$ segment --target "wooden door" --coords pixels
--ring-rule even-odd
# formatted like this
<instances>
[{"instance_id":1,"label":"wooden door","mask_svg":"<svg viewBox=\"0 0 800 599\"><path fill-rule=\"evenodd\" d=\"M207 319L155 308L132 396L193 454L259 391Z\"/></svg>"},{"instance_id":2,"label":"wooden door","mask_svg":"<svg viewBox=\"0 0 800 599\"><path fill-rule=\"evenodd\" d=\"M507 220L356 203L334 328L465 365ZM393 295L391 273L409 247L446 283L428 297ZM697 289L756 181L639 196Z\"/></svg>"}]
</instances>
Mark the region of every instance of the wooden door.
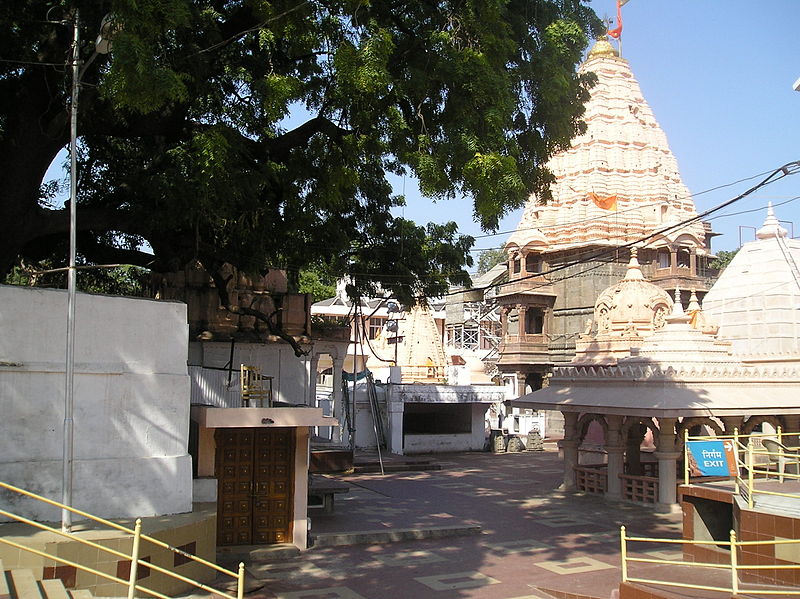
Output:
<instances>
[{"instance_id":1,"label":"wooden door","mask_svg":"<svg viewBox=\"0 0 800 599\"><path fill-rule=\"evenodd\" d=\"M291 541L293 517L293 438L292 429L238 429L219 429L215 435L217 448L216 465L218 484L217 544L222 545L271 544Z\"/></svg>"},{"instance_id":2,"label":"wooden door","mask_svg":"<svg viewBox=\"0 0 800 599\"><path fill-rule=\"evenodd\" d=\"M291 538L292 515L293 461L292 429L256 429L255 461L254 474L253 544L269 544L290 542Z\"/></svg>"}]
</instances>

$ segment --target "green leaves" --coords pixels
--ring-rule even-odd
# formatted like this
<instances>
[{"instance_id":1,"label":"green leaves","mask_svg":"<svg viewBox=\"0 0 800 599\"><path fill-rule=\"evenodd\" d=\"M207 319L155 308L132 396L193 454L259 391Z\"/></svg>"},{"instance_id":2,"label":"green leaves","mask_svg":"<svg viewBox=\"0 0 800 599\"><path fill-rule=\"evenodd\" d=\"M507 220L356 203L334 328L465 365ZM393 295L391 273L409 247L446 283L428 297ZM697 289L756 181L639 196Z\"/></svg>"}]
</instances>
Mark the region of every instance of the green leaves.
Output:
<instances>
[{"instance_id":1,"label":"green leaves","mask_svg":"<svg viewBox=\"0 0 800 599\"><path fill-rule=\"evenodd\" d=\"M145 113L157 110L167 103L186 100L188 74L176 71L170 63L169 55L177 49L174 29L188 24L191 13L189 3L185 0L116 0L113 4L112 13L115 24L112 41L113 45L113 59L110 70L103 80L103 91L117 109L130 110Z\"/></svg>"},{"instance_id":2,"label":"green leaves","mask_svg":"<svg viewBox=\"0 0 800 599\"><path fill-rule=\"evenodd\" d=\"M123 240L146 240L156 255L138 255L139 262L164 271L195 259L215 264L227 261L247 271L279 266L297 273L314 264L331 276L351 275L358 293L387 289L405 301L446 291L449 284L466 282L471 239L457 234L454 224L422 226L392 216L392 209L403 201L393 195L385 172L413 174L430 198L471 202L476 220L487 230L495 229L502 216L523 203L531 192L545 193L551 176L542 165L577 132L590 80L574 73L589 36L603 26L581 0L458 0L451 2L398 1L198 0L64 0L67 12L77 6L81 12L82 60L88 60L102 15L113 12L117 25L111 55L96 59L84 73L79 128L82 144L80 203L84 213L96 216L82 233L96 251L92 257L120 248ZM0 64L0 149L3 156L27 158L13 165L30 189L0 188L0 220L30 223L4 251L16 257L42 248L39 230L58 234L49 217L40 186L46 167L68 138L69 77L55 70ZM9 0L0 9L8 34L0 40L1 55L62 63L71 43L67 28L55 29L42 21L52 2ZM25 218L3 206L3 202L30 202ZM124 258L138 259L133 246Z\"/></svg>"},{"instance_id":3,"label":"green leaves","mask_svg":"<svg viewBox=\"0 0 800 599\"><path fill-rule=\"evenodd\" d=\"M484 228L495 228L502 214L504 206L514 205L519 206L524 201L526 188L519 172L515 158L497 153L485 154L479 152L464 166L464 174L465 186L471 194L475 202L475 217L481 221Z\"/></svg>"},{"instance_id":4,"label":"green leaves","mask_svg":"<svg viewBox=\"0 0 800 599\"><path fill-rule=\"evenodd\" d=\"M391 79L387 68L387 64L394 46L391 34L385 29L378 27L373 21L367 28L358 46L350 41L344 41L334 54L334 65L336 69L337 82L342 89L354 94L367 94L382 93L390 83Z\"/></svg>"}]
</instances>

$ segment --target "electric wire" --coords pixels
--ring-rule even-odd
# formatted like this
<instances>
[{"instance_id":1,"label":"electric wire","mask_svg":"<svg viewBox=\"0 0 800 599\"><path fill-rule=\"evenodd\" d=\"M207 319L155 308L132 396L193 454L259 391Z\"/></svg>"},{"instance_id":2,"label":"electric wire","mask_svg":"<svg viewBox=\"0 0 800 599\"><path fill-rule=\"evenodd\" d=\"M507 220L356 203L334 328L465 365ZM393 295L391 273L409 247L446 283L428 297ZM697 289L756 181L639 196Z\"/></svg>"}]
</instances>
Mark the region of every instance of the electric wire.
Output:
<instances>
[{"instance_id":1,"label":"electric wire","mask_svg":"<svg viewBox=\"0 0 800 599\"><path fill-rule=\"evenodd\" d=\"M769 172L768 176L758 183L742 193L713 207L684 220L666 227L657 230L652 233L621 245L598 251L587 258L566 263L552 268L545 272L525 276L514 280L515 283L536 278L540 278L555 272L561 271L584 262L604 257L623 249L633 247L654 238L674 230L702 220L704 218L740 200L761 188L785 177L800 172L800 161L793 161ZM486 291L506 284L497 282L481 287L471 288L470 291ZM596 265L571 276L577 276L601 266ZM449 296L464 293L464 289L450 292L444 295ZM550 282L546 282L532 288L534 289L551 284ZM417 299L428 299L424 296L417 296Z\"/></svg>"},{"instance_id":2,"label":"electric wire","mask_svg":"<svg viewBox=\"0 0 800 599\"><path fill-rule=\"evenodd\" d=\"M673 199L677 201L696 198L696 197L745 182L749 181L773 172L772 170L767 170L730 182L718 185L701 191L694 194L690 193L683 196L677 196ZM474 239L480 239L484 238L511 234L517 231L522 231L571 225L606 218L606 217L590 217L586 218L559 224L538 226L473 236ZM665 203L661 201L641 206L637 206L629 209L617 212L617 214ZM607 218L611 218L611 214Z\"/></svg>"}]
</instances>

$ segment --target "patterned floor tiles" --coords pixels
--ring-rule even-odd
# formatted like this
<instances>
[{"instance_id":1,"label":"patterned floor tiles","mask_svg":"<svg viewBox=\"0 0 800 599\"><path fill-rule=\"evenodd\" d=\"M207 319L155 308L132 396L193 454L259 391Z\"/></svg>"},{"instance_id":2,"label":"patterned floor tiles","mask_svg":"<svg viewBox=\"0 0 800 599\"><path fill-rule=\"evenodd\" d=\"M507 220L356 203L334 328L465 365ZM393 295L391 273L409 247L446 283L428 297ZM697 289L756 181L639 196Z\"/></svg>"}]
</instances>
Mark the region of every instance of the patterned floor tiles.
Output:
<instances>
[{"instance_id":1,"label":"patterned floor tiles","mask_svg":"<svg viewBox=\"0 0 800 599\"><path fill-rule=\"evenodd\" d=\"M532 553L550 549L553 547L537 540L524 539L526 540L510 541L494 543L489 543L485 545L488 549L495 553L503 555L509 554L526 553Z\"/></svg>"},{"instance_id":2,"label":"patterned floor tiles","mask_svg":"<svg viewBox=\"0 0 800 599\"><path fill-rule=\"evenodd\" d=\"M479 489L475 491L474 490L473 495L478 497L482 497L503 496L507 494L503 492L490 489Z\"/></svg>"},{"instance_id":3,"label":"patterned floor tiles","mask_svg":"<svg viewBox=\"0 0 800 599\"><path fill-rule=\"evenodd\" d=\"M262 580L290 580L309 577L318 578L335 578L336 576L330 571L307 562L292 561L290 562L285 562L254 564L248 567L248 570Z\"/></svg>"},{"instance_id":4,"label":"patterned floor tiles","mask_svg":"<svg viewBox=\"0 0 800 599\"><path fill-rule=\"evenodd\" d=\"M570 558L563 560L552 560L536 561L532 563L537 567L545 569L556 574L565 575L571 575L611 569L616 569L616 566L608 564L587 556L577 556L579 557Z\"/></svg>"},{"instance_id":5,"label":"patterned floor tiles","mask_svg":"<svg viewBox=\"0 0 800 599\"><path fill-rule=\"evenodd\" d=\"M448 561L447 559L430 551L420 550L406 550L382 555L375 555L374 559L386 566L410 566Z\"/></svg>"},{"instance_id":6,"label":"patterned floor tiles","mask_svg":"<svg viewBox=\"0 0 800 599\"><path fill-rule=\"evenodd\" d=\"M414 578L418 582L436 591L442 591L473 588L476 588L500 583L500 581L476 571L461 572Z\"/></svg>"},{"instance_id":7,"label":"patterned floor tiles","mask_svg":"<svg viewBox=\"0 0 800 599\"><path fill-rule=\"evenodd\" d=\"M563 528L575 526L584 526L593 524L593 522L581 518L573 512L563 512L561 513L555 513L549 516L537 518L537 523L551 528Z\"/></svg>"},{"instance_id":8,"label":"patterned floor tiles","mask_svg":"<svg viewBox=\"0 0 800 599\"><path fill-rule=\"evenodd\" d=\"M376 506L374 507L362 507L357 510L359 514L371 516L392 516L402 514L407 512L408 508L398 508L386 506Z\"/></svg>"},{"instance_id":9,"label":"patterned floor tiles","mask_svg":"<svg viewBox=\"0 0 800 599\"><path fill-rule=\"evenodd\" d=\"M599 532L574 535L575 540L582 543L593 542L601 542L618 543L620 539L620 533L615 530L613 531Z\"/></svg>"},{"instance_id":10,"label":"patterned floor tiles","mask_svg":"<svg viewBox=\"0 0 800 599\"><path fill-rule=\"evenodd\" d=\"M664 560L673 561L683 561L683 553L680 551L647 551L645 555L656 558Z\"/></svg>"},{"instance_id":11,"label":"patterned floor tiles","mask_svg":"<svg viewBox=\"0 0 800 599\"><path fill-rule=\"evenodd\" d=\"M530 485L533 483L533 479L529 478L519 478L517 479L509 479L502 481L504 484L511 485Z\"/></svg>"},{"instance_id":12,"label":"patterned floor tiles","mask_svg":"<svg viewBox=\"0 0 800 599\"><path fill-rule=\"evenodd\" d=\"M619 525L625 523L629 531L649 531L651 536L679 536L681 515L657 515L647 508L604 503L600 498L576 496L556 490L562 478L559 455L551 449L543 453L494 454L482 453L448 455L440 471L345 475L340 478L352 486L345 502L337 498L335 514L312 516L312 534L339 534L367 530L479 525L482 534L388 544L314 548L289 561L265 565L248 563L248 571L266 582L261 594L252 599L501 599L546 599L550 595L538 589L555 589L565 595L579 592L608 598L619 585ZM672 544L646 547L656 553L647 557L674 558Z\"/></svg>"},{"instance_id":13,"label":"patterned floor tiles","mask_svg":"<svg viewBox=\"0 0 800 599\"><path fill-rule=\"evenodd\" d=\"M365 597L346 587L330 587L326 588L276 593L276 599L366 599Z\"/></svg>"}]
</instances>

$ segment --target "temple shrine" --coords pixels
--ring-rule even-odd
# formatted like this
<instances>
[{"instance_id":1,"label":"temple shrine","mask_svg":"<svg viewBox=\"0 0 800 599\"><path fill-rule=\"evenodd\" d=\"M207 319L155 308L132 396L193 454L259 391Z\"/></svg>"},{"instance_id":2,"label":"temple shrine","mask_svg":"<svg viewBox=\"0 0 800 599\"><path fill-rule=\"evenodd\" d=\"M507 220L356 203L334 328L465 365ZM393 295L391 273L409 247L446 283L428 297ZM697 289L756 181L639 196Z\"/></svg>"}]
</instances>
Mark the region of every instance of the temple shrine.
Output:
<instances>
[{"instance_id":1,"label":"temple shrine","mask_svg":"<svg viewBox=\"0 0 800 599\"><path fill-rule=\"evenodd\" d=\"M718 434L732 434L734 428L747 435L764 422L796 431L800 409L797 403L799 363L788 356L770 363L755 362L733 352L731 342L717 335L717 327L703 314L695 293L691 297L689 312L684 310L677 292L673 299L661 288L645 280L634 250L624 279L600 294L594 308L595 329L578 337L576 356L569 365L555 367L549 386L515 401L514 406L561 411L565 420L565 434L561 446L564 458L564 488L596 492L615 498L670 506L676 502L677 464L682 458L683 431L702 426ZM593 427L599 434L599 445L588 441ZM588 451L596 457L581 456Z\"/></svg>"},{"instance_id":2,"label":"temple shrine","mask_svg":"<svg viewBox=\"0 0 800 599\"><path fill-rule=\"evenodd\" d=\"M527 204L519 225L504 246L508 256L508 282L498 289L498 302L501 308L502 338L498 368L502 373L515 375L517 395L541 388L554 365L569 362L574 355L578 337L586 331L586 321L593 318L593 304L600 293L625 275L630 246L637 243L640 271L658 287L671 293L681 288L687 301L692 288L701 299L718 273L709 268L711 228L697 218L692 196L682 181L665 135L644 98L628 63L606 39L597 41L581 69L597 76L584 116L586 131L574 138L570 148L554 156L547 165L555 178L549 199L532 195Z\"/></svg>"}]
</instances>

